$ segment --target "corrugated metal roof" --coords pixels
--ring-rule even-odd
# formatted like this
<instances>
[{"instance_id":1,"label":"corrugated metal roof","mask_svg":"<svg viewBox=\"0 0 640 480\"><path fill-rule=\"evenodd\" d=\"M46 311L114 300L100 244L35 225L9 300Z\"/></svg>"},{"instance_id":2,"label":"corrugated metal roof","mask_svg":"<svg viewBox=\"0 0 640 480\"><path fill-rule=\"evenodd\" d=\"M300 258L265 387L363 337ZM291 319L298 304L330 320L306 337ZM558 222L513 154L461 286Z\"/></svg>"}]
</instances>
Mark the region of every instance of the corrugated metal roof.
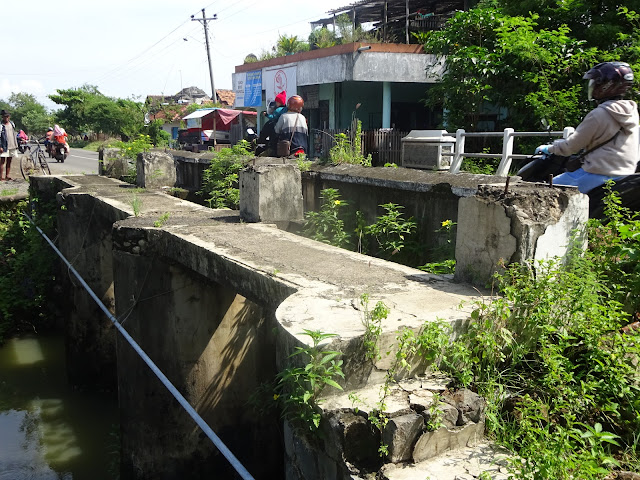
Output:
<instances>
[{"instance_id":1,"label":"corrugated metal roof","mask_svg":"<svg viewBox=\"0 0 640 480\"><path fill-rule=\"evenodd\" d=\"M217 109L199 109L184 117L183 116L183 120L191 119L200 118L216 110Z\"/></svg>"}]
</instances>

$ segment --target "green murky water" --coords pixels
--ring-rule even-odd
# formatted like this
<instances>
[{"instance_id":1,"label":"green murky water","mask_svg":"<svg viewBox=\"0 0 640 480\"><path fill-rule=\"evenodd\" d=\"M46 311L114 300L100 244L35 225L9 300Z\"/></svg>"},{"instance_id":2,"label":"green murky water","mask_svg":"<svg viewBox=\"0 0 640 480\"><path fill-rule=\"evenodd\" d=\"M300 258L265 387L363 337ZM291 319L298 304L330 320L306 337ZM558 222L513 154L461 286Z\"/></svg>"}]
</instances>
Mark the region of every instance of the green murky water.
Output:
<instances>
[{"instance_id":1,"label":"green murky water","mask_svg":"<svg viewBox=\"0 0 640 480\"><path fill-rule=\"evenodd\" d=\"M106 394L81 392L72 389L66 382L64 346L62 337L34 336L9 340L0 349L0 480L47 480L51 479L72 480L111 480L117 477L116 454L118 447L115 435L117 431L117 405L115 397Z\"/></svg>"}]
</instances>

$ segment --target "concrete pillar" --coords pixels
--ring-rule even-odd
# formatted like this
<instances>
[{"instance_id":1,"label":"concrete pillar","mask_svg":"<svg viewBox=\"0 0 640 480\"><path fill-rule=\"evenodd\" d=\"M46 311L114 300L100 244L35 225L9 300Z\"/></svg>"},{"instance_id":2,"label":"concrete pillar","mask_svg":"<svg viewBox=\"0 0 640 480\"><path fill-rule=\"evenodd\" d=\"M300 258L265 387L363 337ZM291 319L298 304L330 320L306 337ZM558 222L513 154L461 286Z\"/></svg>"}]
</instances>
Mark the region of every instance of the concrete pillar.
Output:
<instances>
[{"instance_id":1,"label":"concrete pillar","mask_svg":"<svg viewBox=\"0 0 640 480\"><path fill-rule=\"evenodd\" d=\"M143 188L159 188L164 186L173 187L176 185L176 162L171 154L159 151L150 151L148 152L140 153L137 158L136 167L137 172L136 179L137 186Z\"/></svg>"},{"instance_id":2,"label":"concrete pillar","mask_svg":"<svg viewBox=\"0 0 640 480\"><path fill-rule=\"evenodd\" d=\"M571 247L575 230L581 228L588 219L588 197L572 187L548 187L537 184L518 184L510 187L507 194L503 193L506 188L486 185L480 187L477 195L460 199L459 206L455 257L456 261L455 280L483 285L490 282L491 277L501 263L507 264L548 259L555 256L565 257ZM574 240L584 245L585 237L579 237Z\"/></svg>"},{"instance_id":3,"label":"concrete pillar","mask_svg":"<svg viewBox=\"0 0 640 480\"><path fill-rule=\"evenodd\" d=\"M123 236L115 240L114 269L117 315L129 333L220 438L256 478L267 478L265 472L277 470L284 457L276 439L276 419L256 415L247 403L262 382L275 377L275 358L268 346L270 335L269 315L259 306L225 286L207 279L179 265L167 263L150 253L152 241L132 229L123 229ZM157 378L127 342L117 337L118 385L121 432L121 478L139 480L189 478L235 478L234 472L228 462Z\"/></svg>"},{"instance_id":4,"label":"concrete pillar","mask_svg":"<svg viewBox=\"0 0 640 480\"><path fill-rule=\"evenodd\" d=\"M303 206L301 172L294 164L262 164L260 165L250 165L239 173L239 201L240 215L243 220L249 222L266 222L273 223L294 221L303 219Z\"/></svg>"},{"instance_id":5,"label":"concrete pillar","mask_svg":"<svg viewBox=\"0 0 640 480\"><path fill-rule=\"evenodd\" d=\"M382 128L391 128L391 86L390 82L383 82L383 97L382 102L383 106L382 115Z\"/></svg>"}]
</instances>

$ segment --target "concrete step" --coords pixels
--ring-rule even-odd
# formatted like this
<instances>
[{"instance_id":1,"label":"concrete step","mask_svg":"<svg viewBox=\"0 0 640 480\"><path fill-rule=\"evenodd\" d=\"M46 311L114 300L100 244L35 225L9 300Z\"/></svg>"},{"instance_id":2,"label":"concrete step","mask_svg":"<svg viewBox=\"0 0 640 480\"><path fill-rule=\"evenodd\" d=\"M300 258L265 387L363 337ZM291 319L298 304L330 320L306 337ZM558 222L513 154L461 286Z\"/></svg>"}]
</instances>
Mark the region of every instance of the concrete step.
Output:
<instances>
[{"instance_id":1,"label":"concrete step","mask_svg":"<svg viewBox=\"0 0 640 480\"><path fill-rule=\"evenodd\" d=\"M479 479L506 480L513 477L509 475L506 467L509 453L490 443L482 443L475 446L462 448L448 451L438 456L421 462L409 464L386 464L379 472L377 479L382 480L475 480Z\"/></svg>"}]
</instances>

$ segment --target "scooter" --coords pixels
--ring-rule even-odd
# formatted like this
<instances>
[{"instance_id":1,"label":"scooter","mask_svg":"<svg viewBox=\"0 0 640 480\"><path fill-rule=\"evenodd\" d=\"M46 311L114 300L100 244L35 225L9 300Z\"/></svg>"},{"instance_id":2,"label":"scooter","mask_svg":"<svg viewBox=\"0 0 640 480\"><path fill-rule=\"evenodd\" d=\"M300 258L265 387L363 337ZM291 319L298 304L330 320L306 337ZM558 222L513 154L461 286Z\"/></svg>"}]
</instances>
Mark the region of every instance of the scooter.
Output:
<instances>
[{"instance_id":1,"label":"scooter","mask_svg":"<svg viewBox=\"0 0 640 480\"><path fill-rule=\"evenodd\" d=\"M523 180L530 182L547 182L553 177L567 171L574 171L579 165L572 165L573 158L550 154L538 154L530 157L530 161L520 168L516 174ZM633 212L640 212L640 163L635 174L625 176L617 180L611 190L617 192L621 198L622 206ZM589 203L589 218L605 218L603 200L608 193L603 185L588 191Z\"/></svg>"},{"instance_id":2,"label":"scooter","mask_svg":"<svg viewBox=\"0 0 640 480\"><path fill-rule=\"evenodd\" d=\"M68 151L66 147L66 144L55 141L50 142L50 154L57 162L64 163L64 162L68 155Z\"/></svg>"}]
</instances>

